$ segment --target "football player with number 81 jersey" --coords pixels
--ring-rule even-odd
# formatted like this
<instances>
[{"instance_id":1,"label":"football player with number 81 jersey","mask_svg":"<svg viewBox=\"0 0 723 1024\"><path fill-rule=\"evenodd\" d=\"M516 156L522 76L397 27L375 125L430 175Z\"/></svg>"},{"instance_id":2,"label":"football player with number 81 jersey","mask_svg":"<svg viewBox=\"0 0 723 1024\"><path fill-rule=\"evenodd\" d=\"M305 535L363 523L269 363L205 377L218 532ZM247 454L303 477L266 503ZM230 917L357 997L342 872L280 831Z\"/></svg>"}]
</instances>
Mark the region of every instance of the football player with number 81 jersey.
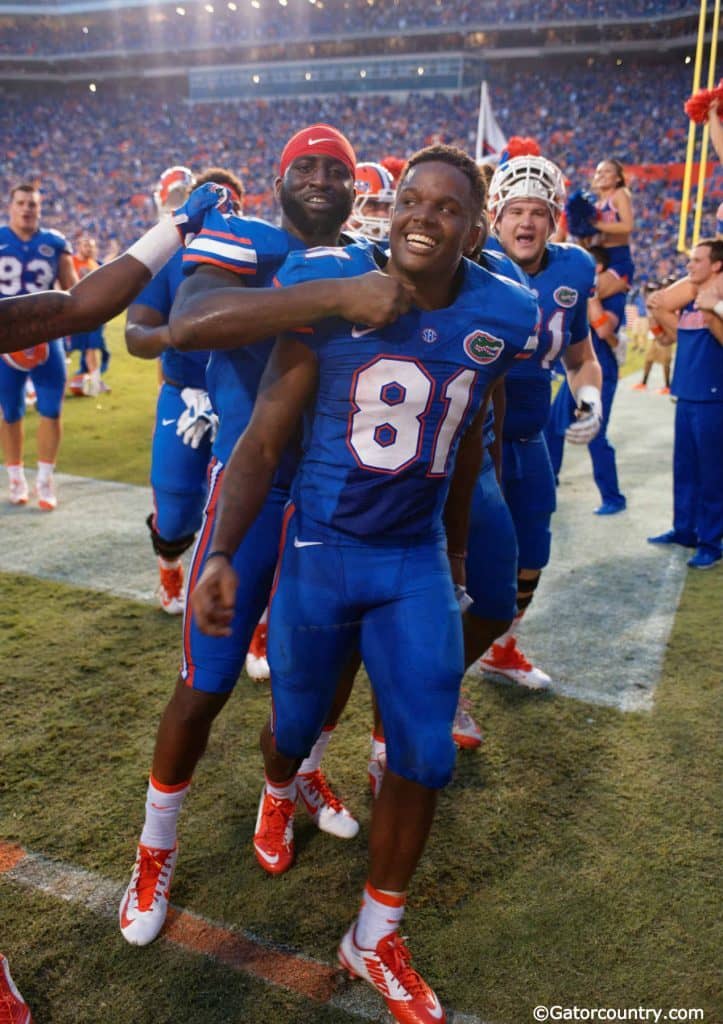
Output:
<instances>
[{"instance_id":1,"label":"football player with number 81 jersey","mask_svg":"<svg viewBox=\"0 0 723 1024\"><path fill-rule=\"evenodd\" d=\"M27 504L29 493L23 465L25 398L25 382L31 377L37 394L38 428L38 466L36 489L39 507L49 512L57 506L53 473L61 438L61 413L66 377L65 358L61 340L57 339L0 356L0 403L3 419L0 435L9 477L11 503L17 505ZM0 296L19 296L51 289L57 280L63 288L69 288L79 280L73 265L71 244L58 231L40 229L41 196L34 184L17 185L11 192L8 226L0 228Z\"/></svg>"},{"instance_id":2,"label":"football player with number 81 jersey","mask_svg":"<svg viewBox=\"0 0 723 1024\"><path fill-rule=\"evenodd\" d=\"M370 842L371 862L360 914L341 942L338 959L349 973L367 980L380 992L395 1019L410 1024L439 1024L446 1018L438 997L414 969L398 929L410 882L432 823L437 791L450 781L455 759L452 727L464 665L461 620L454 584L463 587L470 500L481 462L484 404L491 386L517 358L529 356L536 348L537 303L528 289L462 258L478 243L484 188L477 166L463 151L433 145L411 157L399 188L391 228L391 255L386 271L413 289L413 308L387 327L376 328L332 318L281 337L271 355L249 425L237 443L226 469L209 556L190 602L199 627L217 637L230 630L238 581L231 559L262 506L289 438L313 398L304 454L292 486L270 614L269 641L274 716L261 733L267 780L259 820L268 806L291 820L296 771L323 727L341 667L360 648L380 708L387 741L387 772L373 811ZM282 286L331 277L358 277L377 267L374 248L361 245L291 254L277 277ZM278 847L263 849L269 860L284 857L284 829L278 829Z\"/></svg>"}]
</instances>

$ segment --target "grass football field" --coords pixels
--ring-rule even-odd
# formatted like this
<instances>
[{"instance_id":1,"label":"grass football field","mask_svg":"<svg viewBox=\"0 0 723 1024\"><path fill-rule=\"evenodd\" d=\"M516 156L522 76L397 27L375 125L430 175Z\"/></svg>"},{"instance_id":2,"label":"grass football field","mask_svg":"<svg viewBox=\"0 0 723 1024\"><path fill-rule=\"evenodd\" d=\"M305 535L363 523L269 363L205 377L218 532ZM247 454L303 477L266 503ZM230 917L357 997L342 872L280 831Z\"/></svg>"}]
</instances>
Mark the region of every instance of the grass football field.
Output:
<instances>
[{"instance_id":1,"label":"grass football field","mask_svg":"<svg viewBox=\"0 0 723 1024\"><path fill-rule=\"evenodd\" d=\"M474 711L484 724L486 740L479 752L460 754L455 781L442 795L431 841L413 883L404 929L419 967L458 1020L527 1024L535 1006L702 1009L707 1024L723 1022L721 983L721 713L723 570L689 575L674 623L652 712L632 714L485 682L469 684ZM128 879L142 818L147 776L158 718L173 685L179 657L180 624L148 605L22 576L0 574L0 651L0 945L38 1024L239 1024L327 1024L385 1018L352 995L363 985L339 982L339 999L309 998L297 979L286 987L260 980L258 971L240 970L222 940L211 956L163 938L142 950L126 945L117 928L117 900ZM237 936L254 936L260 951L279 950L333 965L338 941L354 914L364 880L370 809L365 770L371 704L363 676L324 761L329 776L362 822L361 834L349 843L321 834L300 811L296 829L297 865L277 880L259 870L250 847L261 780L257 733L268 711L268 690L243 678L218 721L183 811L173 903ZM107 329L113 353L109 397L67 401L61 471L139 484L147 482L149 441L156 387L155 366L124 356L120 320ZM580 644L593 625L573 615L564 628L580 628ZM34 463L30 414L27 463Z\"/></svg>"}]
</instances>

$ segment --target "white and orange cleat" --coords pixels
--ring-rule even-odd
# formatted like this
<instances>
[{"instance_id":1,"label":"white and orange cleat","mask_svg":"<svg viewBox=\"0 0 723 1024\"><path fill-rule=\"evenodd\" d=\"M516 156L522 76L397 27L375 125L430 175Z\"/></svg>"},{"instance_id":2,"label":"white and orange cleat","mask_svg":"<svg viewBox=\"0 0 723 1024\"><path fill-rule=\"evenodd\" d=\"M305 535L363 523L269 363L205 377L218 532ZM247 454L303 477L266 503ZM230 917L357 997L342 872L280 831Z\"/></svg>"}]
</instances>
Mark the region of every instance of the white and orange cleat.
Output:
<instances>
[{"instance_id":1,"label":"white and orange cleat","mask_svg":"<svg viewBox=\"0 0 723 1024\"><path fill-rule=\"evenodd\" d=\"M51 511L56 509L57 505L57 497L55 491L53 476L49 476L41 480L39 477L36 482L36 493L39 509L46 511Z\"/></svg>"},{"instance_id":2,"label":"white and orange cleat","mask_svg":"<svg viewBox=\"0 0 723 1024\"><path fill-rule=\"evenodd\" d=\"M0 1024L32 1024L32 1018L30 1010L22 996L15 985L11 976L7 959L4 955L0 954Z\"/></svg>"},{"instance_id":3,"label":"white and orange cleat","mask_svg":"<svg viewBox=\"0 0 723 1024\"><path fill-rule=\"evenodd\" d=\"M453 740L458 747L464 749L477 749L481 744L483 739L481 730L470 711L471 704L468 698L461 693L453 722L452 735Z\"/></svg>"},{"instance_id":4,"label":"white and orange cleat","mask_svg":"<svg viewBox=\"0 0 723 1024\"><path fill-rule=\"evenodd\" d=\"M178 849L176 844L172 849L154 849L139 843L131 880L119 907L119 920L121 933L130 944L144 946L153 941L162 929L167 914L171 883L177 858Z\"/></svg>"},{"instance_id":5,"label":"white and orange cleat","mask_svg":"<svg viewBox=\"0 0 723 1024\"><path fill-rule=\"evenodd\" d=\"M319 829L337 837L346 839L355 837L359 830L359 824L342 802L331 789L322 770L318 769L312 772L297 775L297 787L298 797L303 803L307 811Z\"/></svg>"},{"instance_id":6,"label":"white and orange cleat","mask_svg":"<svg viewBox=\"0 0 723 1024\"><path fill-rule=\"evenodd\" d=\"M245 662L245 670L250 679L259 682L267 681L271 678L267 656L267 634L268 628L266 623L263 619L256 627L251 640Z\"/></svg>"},{"instance_id":7,"label":"white and orange cleat","mask_svg":"<svg viewBox=\"0 0 723 1024\"><path fill-rule=\"evenodd\" d=\"M402 1024L443 1024L446 1020L445 1012L433 990L411 966L411 957L402 937L395 931L381 939L375 949L363 949L357 946L355 939L356 921L345 934L338 951L339 962L351 977L357 977L367 981L380 993L394 1019Z\"/></svg>"},{"instance_id":8,"label":"white and orange cleat","mask_svg":"<svg viewBox=\"0 0 723 1024\"><path fill-rule=\"evenodd\" d=\"M256 858L264 870L271 874L281 874L290 868L294 859L293 823L296 801L272 796L264 786L260 800L253 842Z\"/></svg>"},{"instance_id":9,"label":"white and orange cleat","mask_svg":"<svg viewBox=\"0 0 723 1024\"><path fill-rule=\"evenodd\" d=\"M515 637L511 636L504 645L494 643L491 647L481 658L479 664L482 671L500 675L522 686L536 690L543 690L548 688L552 681L550 676L533 665L517 647Z\"/></svg>"},{"instance_id":10,"label":"white and orange cleat","mask_svg":"<svg viewBox=\"0 0 723 1024\"><path fill-rule=\"evenodd\" d=\"M29 488L24 474L10 478L9 485L9 500L12 505L20 506L27 504L29 497Z\"/></svg>"},{"instance_id":11,"label":"white and orange cleat","mask_svg":"<svg viewBox=\"0 0 723 1024\"><path fill-rule=\"evenodd\" d=\"M185 602L184 577L183 567L179 560L177 563L170 563L159 557L159 583L158 594L161 608L169 615L179 615L183 613Z\"/></svg>"}]
</instances>

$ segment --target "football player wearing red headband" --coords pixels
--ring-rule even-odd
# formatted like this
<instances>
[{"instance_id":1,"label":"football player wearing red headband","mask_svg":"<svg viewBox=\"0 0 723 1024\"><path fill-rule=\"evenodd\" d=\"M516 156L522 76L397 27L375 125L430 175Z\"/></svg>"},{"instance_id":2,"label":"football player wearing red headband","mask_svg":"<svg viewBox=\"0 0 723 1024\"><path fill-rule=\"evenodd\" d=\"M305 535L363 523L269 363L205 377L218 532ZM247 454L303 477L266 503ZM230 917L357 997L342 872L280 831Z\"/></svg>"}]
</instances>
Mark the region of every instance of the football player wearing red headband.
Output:
<instances>
[{"instance_id":1,"label":"football player wearing red headband","mask_svg":"<svg viewBox=\"0 0 723 1024\"><path fill-rule=\"evenodd\" d=\"M313 247L319 254L339 244L341 227L352 209L356 160L353 149L346 137L329 125L316 124L293 135L282 152L275 188L282 214L280 227L211 210L201 230L182 255L187 279L179 290L170 318L171 337L185 348L212 349L205 381L218 422L209 477L209 495L189 574L187 603L206 564L217 556L210 547L225 464L247 425L275 335L282 330L328 314L366 322L369 309L385 323L399 315L405 290L377 271L366 275L367 281L313 282L298 287L296 304L291 290L273 288L274 276L290 252ZM242 582L237 592L230 635L213 637L202 634L188 610L184 618L182 670L158 728L147 795L146 812L132 877L119 911L121 932L129 943L145 946L159 934L166 916L170 886L177 856L177 820L195 768L205 749L212 724L230 696L243 667L251 636L268 600L277 559L283 511L299 456L294 442L284 455L269 496L232 562ZM359 825L329 789L317 763L332 730L325 728L313 757L301 767L297 794L320 828L345 839L355 835ZM287 826L272 807L258 817L257 837ZM259 840L254 847L264 869L274 872L274 861L265 857L267 847ZM326 726L336 721L333 709Z\"/></svg>"}]
</instances>

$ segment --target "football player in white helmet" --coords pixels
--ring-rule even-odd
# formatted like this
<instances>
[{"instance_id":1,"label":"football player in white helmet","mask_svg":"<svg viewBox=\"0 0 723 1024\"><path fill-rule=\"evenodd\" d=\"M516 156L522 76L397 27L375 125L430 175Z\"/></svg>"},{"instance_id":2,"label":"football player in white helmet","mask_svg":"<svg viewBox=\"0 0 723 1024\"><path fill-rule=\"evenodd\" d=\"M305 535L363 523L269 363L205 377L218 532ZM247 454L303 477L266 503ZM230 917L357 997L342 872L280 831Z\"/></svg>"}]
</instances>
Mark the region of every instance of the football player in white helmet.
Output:
<instances>
[{"instance_id":1,"label":"football player in white helmet","mask_svg":"<svg viewBox=\"0 0 723 1024\"><path fill-rule=\"evenodd\" d=\"M518 546L517 609L519 620L531 602L541 574L550 557L550 520L555 507L555 483L544 435L550 409L552 368L558 358L563 360L577 408L575 421L567 430L568 441L587 444L599 431L602 416L600 368L590 339L587 305L595 286L595 265L588 252L577 246L549 241L565 203L565 182L561 171L554 163L539 155L520 155L499 166L491 180L488 206L494 234L488 245L500 248L522 269L539 300L541 322L538 348L530 359L515 364L505 377L506 409L503 432L502 487L513 518ZM551 677L534 666L517 647L511 630L497 640L482 658L479 667L532 689L542 689L550 685Z\"/></svg>"},{"instance_id":2,"label":"football player in white helmet","mask_svg":"<svg viewBox=\"0 0 723 1024\"><path fill-rule=\"evenodd\" d=\"M179 207L186 201L195 184L194 176L190 168L180 165L176 165L165 169L161 174L157 186L153 193L153 196L159 215L166 214Z\"/></svg>"}]
</instances>

